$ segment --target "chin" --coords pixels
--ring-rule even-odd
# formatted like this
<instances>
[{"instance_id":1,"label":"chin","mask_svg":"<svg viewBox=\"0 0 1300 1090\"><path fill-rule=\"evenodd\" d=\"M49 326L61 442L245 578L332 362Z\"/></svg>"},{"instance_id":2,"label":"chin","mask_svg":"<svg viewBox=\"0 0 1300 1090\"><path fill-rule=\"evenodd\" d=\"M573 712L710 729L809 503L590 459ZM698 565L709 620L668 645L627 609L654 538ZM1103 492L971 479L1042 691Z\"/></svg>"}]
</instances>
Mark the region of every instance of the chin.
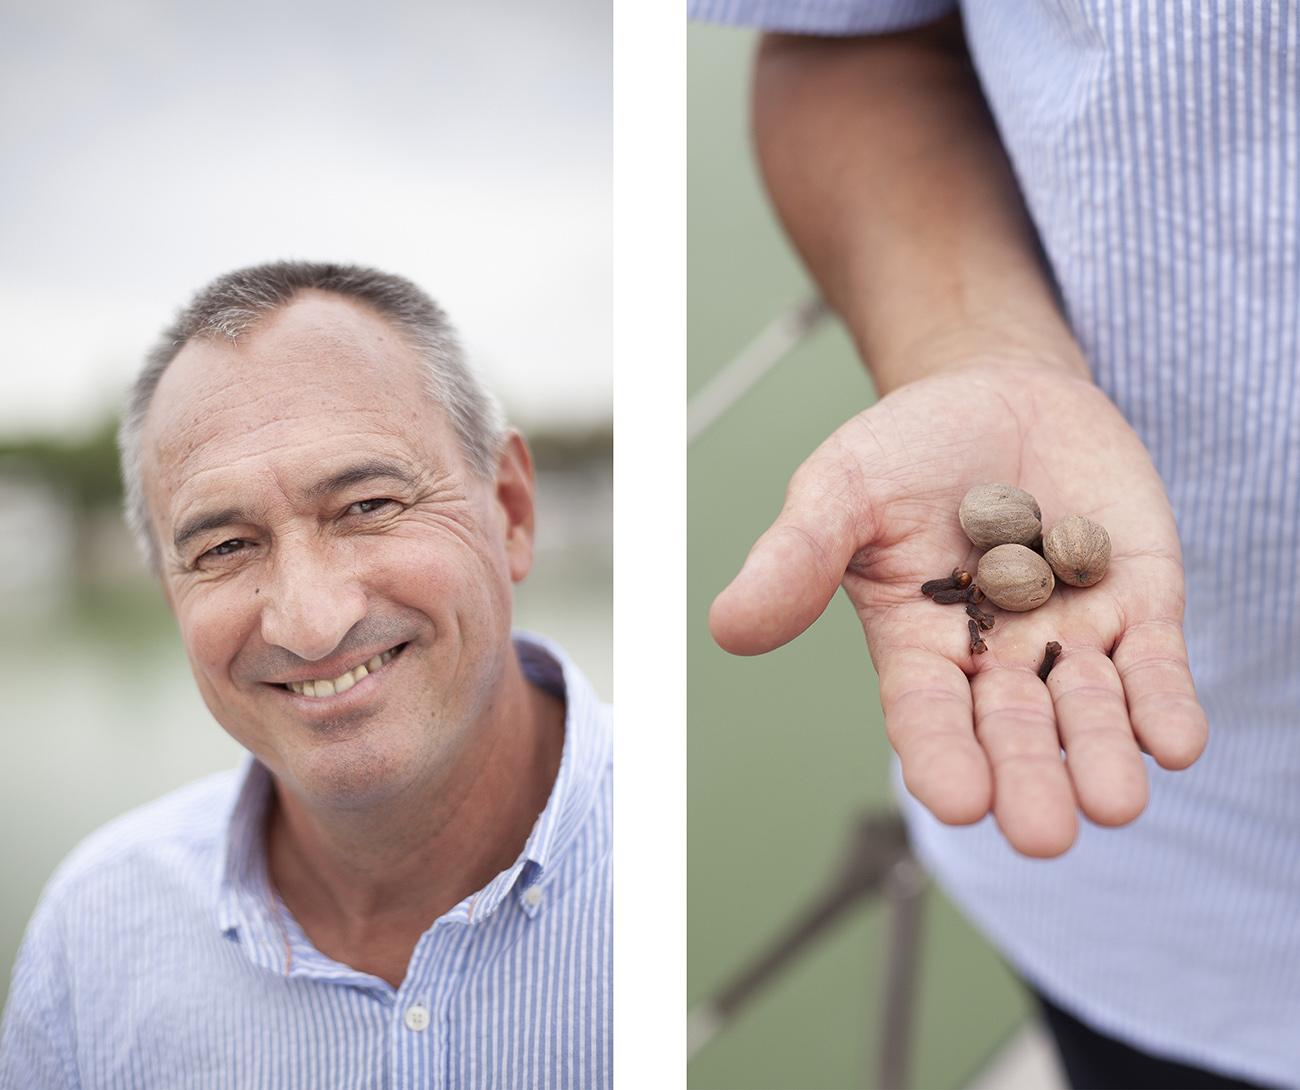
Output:
<instances>
[{"instance_id":1,"label":"chin","mask_svg":"<svg viewBox=\"0 0 1300 1090\"><path fill-rule=\"evenodd\" d=\"M389 739L367 733L316 746L289 756L285 762L292 786L307 804L335 809L368 809L398 796L415 781L418 764L414 755Z\"/></svg>"}]
</instances>

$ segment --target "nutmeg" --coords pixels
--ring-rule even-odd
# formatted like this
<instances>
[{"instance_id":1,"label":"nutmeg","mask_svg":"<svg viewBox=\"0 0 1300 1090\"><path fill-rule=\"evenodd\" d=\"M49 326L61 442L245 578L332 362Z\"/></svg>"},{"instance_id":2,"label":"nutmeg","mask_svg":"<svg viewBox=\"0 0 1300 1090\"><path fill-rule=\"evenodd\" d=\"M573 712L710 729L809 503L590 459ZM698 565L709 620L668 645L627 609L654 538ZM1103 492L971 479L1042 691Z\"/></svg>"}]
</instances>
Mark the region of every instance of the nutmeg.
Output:
<instances>
[{"instance_id":1,"label":"nutmeg","mask_svg":"<svg viewBox=\"0 0 1300 1090\"><path fill-rule=\"evenodd\" d=\"M1036 608L1048 600L1055 586L1052 569L1040 555L1023 545L1011 543L997 546L991 549L980 558L975 581L986 597L998 607L1015 612L1025 612Z\"/></svg>"},{"instance_id":2,"label":"nutmeg","mask_svg":"<svg viewBox=\"0 0 1300 1090\"><path fill-rule=\"evenodd\" d=\"M1064 583L1078 587L1088 587L1098 582L1106 571L1112 551L1108 533L1100 524L1081 516L1071 516L1055 524L1043 538L1043 554L1058 578Z\"/></svg>"},{"instance_id":3,"label":"nutmeg","mask_svg":"<svg viewBox=\"0 0 1300 1090\"><path fill-rule=\"evenodd\" d=\"M1042 534L1041 511L1033 496L1019 488L1003 484L986 484L973 487L967 492L960 505L959 520L964 531L975 546L986 549L1009 543L1031 546Z\"/></svg>"}]
</instances>

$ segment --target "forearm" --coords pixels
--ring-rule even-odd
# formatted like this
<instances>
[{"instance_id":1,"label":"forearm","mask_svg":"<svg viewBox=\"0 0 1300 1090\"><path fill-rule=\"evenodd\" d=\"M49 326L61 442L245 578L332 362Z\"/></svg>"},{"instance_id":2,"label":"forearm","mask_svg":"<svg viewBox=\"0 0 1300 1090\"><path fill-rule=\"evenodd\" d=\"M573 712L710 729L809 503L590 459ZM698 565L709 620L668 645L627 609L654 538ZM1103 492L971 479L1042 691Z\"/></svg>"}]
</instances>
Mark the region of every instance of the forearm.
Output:
<instances>
[{"instance_id":1,"label":"forearm","mask_svg":"<svg viewBox=\"0 0 1300 1090\"><path fill-rule=\"evenodd\" d=\"M970 359L1029 362L1088 376L1088 368L1058 308L1016 183L967 56L958 21L949 19L917 31L869 38L823 39L769 35L762 41L756 66L753 105L756 147L765 182L784 226L828 301L844 319L882 395L909 381Z\"/></svg>"}]
</instances>

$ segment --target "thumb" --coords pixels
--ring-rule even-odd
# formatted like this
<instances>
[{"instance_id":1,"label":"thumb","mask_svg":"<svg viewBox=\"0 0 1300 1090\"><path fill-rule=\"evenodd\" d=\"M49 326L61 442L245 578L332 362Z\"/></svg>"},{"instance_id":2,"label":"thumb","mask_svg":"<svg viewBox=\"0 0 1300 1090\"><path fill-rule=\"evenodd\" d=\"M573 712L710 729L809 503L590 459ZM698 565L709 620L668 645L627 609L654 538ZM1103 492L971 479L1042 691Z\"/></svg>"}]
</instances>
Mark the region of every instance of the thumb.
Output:
<instances>
[{"instance_id":1,"label":"thumb","mask_svg":"<svg viewBox=\"0 0 1300 1090\"><path fill-rule=\"evenodd\" d=\"M782 511L771 527L756 541L740 572L712 604L709 621L712 636L722 648L734 654L753 655L768 652L797 637L825 611L855 553L873 539L871 503L835 456L818 453L802 466L791 481Z\"/></svg>"}]
</instances>

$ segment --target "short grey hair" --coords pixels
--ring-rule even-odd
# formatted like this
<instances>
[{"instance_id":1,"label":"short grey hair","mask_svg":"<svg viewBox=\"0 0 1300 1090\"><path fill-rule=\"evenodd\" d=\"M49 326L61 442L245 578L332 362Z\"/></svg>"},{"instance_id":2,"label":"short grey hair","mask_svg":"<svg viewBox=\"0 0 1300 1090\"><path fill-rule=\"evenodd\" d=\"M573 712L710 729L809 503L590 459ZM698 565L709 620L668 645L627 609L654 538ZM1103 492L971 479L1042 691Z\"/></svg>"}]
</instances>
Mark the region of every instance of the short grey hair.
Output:
<instances>
[{"instance_id":1,"label":"short grey hair","mask_svg":"<svg viewBox=\"0 0 1300 1090\"><path fill-rule=\"evenodd\" d=\"M302 291L320 290L363 302L390 321L422 358L427 390L449 416L469 466L485 480L493 477L505 427L500 405L469 368L454 329L440 307L410 280L363 266L286 261L248 267L223 275L200 290L161 335L129 393L118 433L126 521L152 571L160 570L158 546L153 533L142 482L142 429L151 401L164 371L187 343L196 338L237 340L265 317L286 305Z\"/></svg>"}]
</instances>

